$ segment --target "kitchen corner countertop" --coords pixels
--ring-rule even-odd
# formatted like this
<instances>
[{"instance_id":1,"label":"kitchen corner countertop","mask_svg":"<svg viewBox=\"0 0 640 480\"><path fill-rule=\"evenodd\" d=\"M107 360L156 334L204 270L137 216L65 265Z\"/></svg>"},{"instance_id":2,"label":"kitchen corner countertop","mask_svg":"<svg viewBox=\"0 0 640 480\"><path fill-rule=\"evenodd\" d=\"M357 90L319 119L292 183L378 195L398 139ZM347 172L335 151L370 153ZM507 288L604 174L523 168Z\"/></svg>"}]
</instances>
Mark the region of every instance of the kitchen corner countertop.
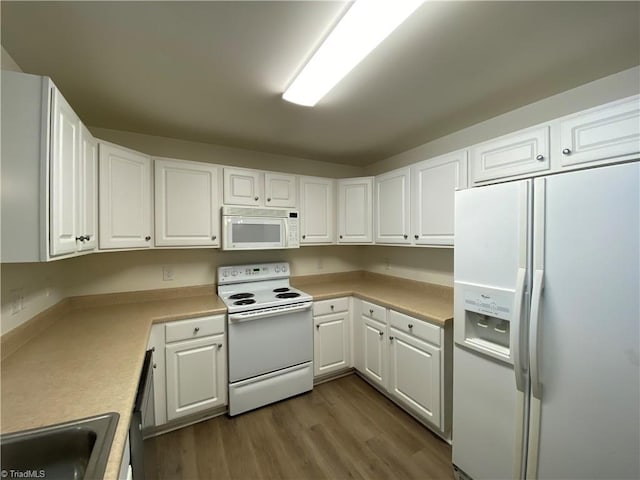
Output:
<instances>
[{"instance_id":1,"label":"kitchen corner countertop","mask_svg":"<svg viewBox=\"0 0 640 480\"><path fill-rule=\"evenodd\" d=\"M141 370L152 324L209 315L226 314L226 307L211 286L167 290L86 296L67 299L2 338L3 356L1 364L1 432L7 433L46 426L115 411L120 415L104 477L108 480L117 480ZM447 325L453 317L453 294L451 288L433 285L365 272L292 277L291 284L320 300L352 295L443 326Z\"/></svg>"},{"instance_id":2,"label":"kitchen corner countertop","mask_svg":"<svg viewBox=\"0 0 640 480\"><path fill-rule=\"evenodd\" d=\"M453 319L453 288L367 272L350 272L345 273L296 277L291 279L292 285L309 294L316 300L321 300L347 296L354 296L362 299L433 323L442 327L448 326Z\"/></svg>"},{"instance_id":3,"label":"kitchen corner countertop","mask_svg":"<svg viewBox=\"0 0 640 480\"><path fill-rule=\"evenodd\" d=\"M2 434L45 426L111 412L120 414L104 477L108 480L117 480L140 375L152 323L216 314L226 314L226 307L212 290L209 294L183 298L158 299L117 304L100 305L99 299L71 301L70 308L50 326L2 360L1 423Z\"/></svg>"}]
</instances>

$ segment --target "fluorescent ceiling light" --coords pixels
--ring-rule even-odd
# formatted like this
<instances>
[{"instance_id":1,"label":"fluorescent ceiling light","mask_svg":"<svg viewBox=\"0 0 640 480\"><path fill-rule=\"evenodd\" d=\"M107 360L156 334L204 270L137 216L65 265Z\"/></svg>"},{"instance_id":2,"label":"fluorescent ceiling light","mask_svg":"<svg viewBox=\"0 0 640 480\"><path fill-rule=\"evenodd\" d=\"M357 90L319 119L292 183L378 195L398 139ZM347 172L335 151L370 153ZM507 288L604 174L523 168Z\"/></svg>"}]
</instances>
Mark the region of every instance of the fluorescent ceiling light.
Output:
<instances>
[{"instance_id":1,"label":"fluorescent ceiling light","mask_svg":"<svg viewBox=\"0 0 640 480\"><path fill-rule=\"evenodd\" d=\"M282 96L285 100L305 106L313 106L392 32L422 4L424 0L359 0L353 4Z\"/></svg>"}]
</instances>

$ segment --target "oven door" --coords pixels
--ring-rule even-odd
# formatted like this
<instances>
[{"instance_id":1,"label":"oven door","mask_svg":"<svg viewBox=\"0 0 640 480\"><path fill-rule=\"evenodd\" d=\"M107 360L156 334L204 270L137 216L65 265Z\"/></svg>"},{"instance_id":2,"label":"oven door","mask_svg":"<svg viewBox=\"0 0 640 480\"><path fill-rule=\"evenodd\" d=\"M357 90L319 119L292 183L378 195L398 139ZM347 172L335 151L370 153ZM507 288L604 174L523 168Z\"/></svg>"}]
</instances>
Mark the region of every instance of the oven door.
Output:
<instances>
[{"instance_id":1,"label":"oven door","mask_svg":"<svg viewBox=\"0 0 640 480\"><path fill-rule=\"evenodd\" d=\"M286 248L288 235L287 226L287 220L283 218L253 217L236 216L223 216L223 239L222 250L243 250L273 249Z\"/></svg>"},{"instance_id":2,"label":"oven door","mask_svg":"<svg viewBox=\"0 0 640 480\"><path fill-rule=\"evenodd\" d=\"M229 343L229 380L232 383L313 360L313 325L311 309L312 301L298 304L274 309L267 309L229 315L228 327Z\"/></svg>"}]
</instances>

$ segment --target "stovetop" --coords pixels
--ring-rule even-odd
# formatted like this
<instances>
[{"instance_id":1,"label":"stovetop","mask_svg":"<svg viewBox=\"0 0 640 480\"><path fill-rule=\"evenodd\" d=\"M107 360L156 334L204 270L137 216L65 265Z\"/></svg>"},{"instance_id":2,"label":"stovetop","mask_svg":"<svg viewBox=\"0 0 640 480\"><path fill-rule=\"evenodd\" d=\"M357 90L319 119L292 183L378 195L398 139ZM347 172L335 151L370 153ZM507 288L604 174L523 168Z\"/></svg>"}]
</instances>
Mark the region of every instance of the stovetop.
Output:
<instances>
[{"instance_id":1,"label":"stovetop","mask_svg":"<svg viewBox=\"0 0 640 480\"><path fill-rule=\"evenodd\" d=\"M312 301L312 296L289 285L289 265L284 262L280 263L247 265L223 267L218 268L218 294L227 306L229 313L234 313L277 306L290 305L303 302Z\"/></svg>"}]
</instances>

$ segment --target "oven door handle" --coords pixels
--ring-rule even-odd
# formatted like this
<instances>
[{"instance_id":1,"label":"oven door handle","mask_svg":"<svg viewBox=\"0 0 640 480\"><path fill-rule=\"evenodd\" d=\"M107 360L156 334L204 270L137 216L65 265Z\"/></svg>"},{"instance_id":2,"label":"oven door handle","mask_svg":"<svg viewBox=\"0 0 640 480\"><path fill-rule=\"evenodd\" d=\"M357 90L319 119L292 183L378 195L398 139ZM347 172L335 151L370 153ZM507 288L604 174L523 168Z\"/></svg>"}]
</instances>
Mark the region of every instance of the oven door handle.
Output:
<instances>
[{"instance_id":1,"label":"oven door handle","mask_svg":"<svg viewBox=\"0 0 640 480\"><path fill-rule=\"evenodd\" d=\"M285 307L276 307L272 309L259 310L239 313L233 314L229 314L229 321L235 322L250 321L302 311L310 310L312 306L312 302L304 302L296 305Z\"/></svg>"}]
</instances>

